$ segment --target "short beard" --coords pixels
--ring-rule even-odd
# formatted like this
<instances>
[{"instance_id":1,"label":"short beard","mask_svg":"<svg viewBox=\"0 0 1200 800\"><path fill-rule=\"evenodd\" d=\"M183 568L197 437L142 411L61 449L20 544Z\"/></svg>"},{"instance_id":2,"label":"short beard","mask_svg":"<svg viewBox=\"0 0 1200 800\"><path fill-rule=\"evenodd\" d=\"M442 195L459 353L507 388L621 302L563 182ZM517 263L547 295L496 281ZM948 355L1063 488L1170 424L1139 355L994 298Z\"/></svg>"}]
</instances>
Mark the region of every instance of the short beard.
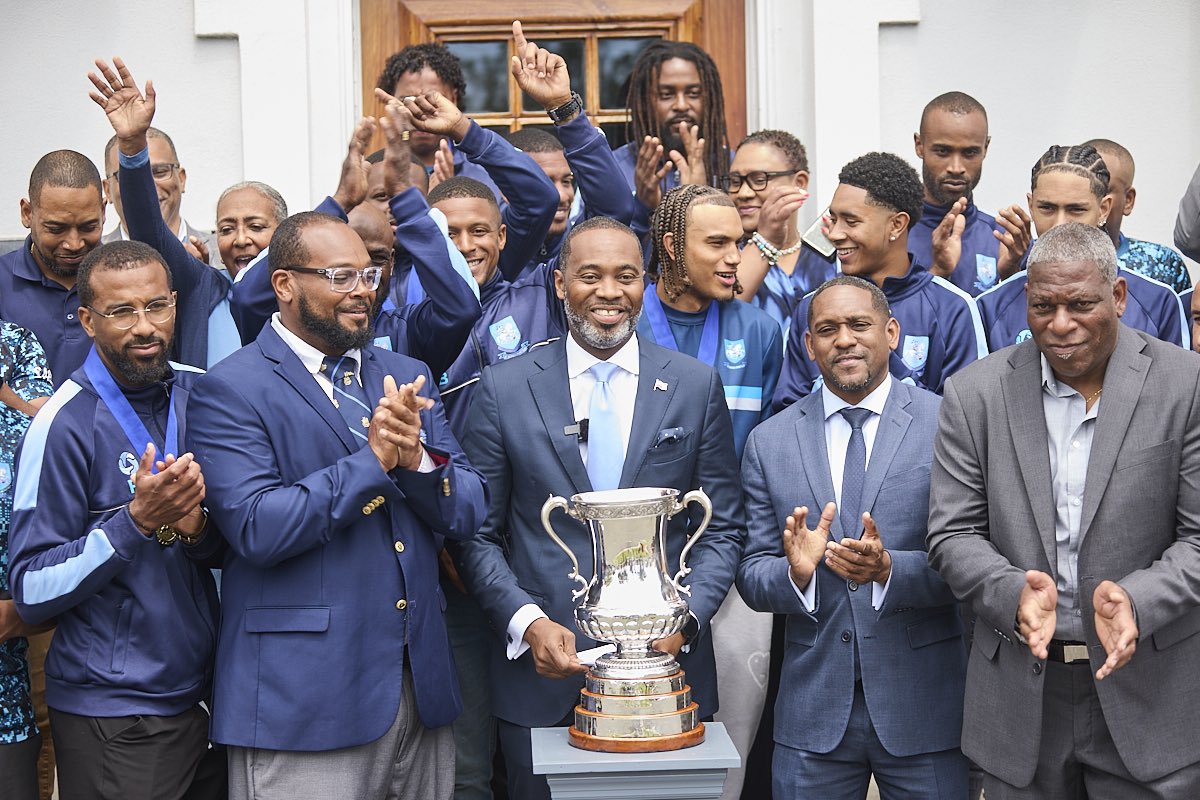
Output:
<instances>
[{"instance_id":1,"label":"short beard","mask_svg":"<svg viewBox=\"0 0 1200 800\"><path fill-rule=\"evenodd\" d=\"M834 387L843 392L850 394L855 394L863 391L870 387L874 379L874 374L868 366L865 378L860 382L852 384L844 383L835 378L833 371L830 372L829 381Z\"/></svg>"},{"instance_id":2,"label":"short beard","mask_svg":"<svg viewBox=\"0 0 1200 800\"><path fill-rule=\"evenodd\" d=\"M948 207L954 204L960 196L970 199L973 191L974 186L968 182L965 192L961 195L953 196L943 193L935 177L922 165L922 179L927 195L932 199L934 204L940 207Z\"/></svg>"},{"instance_id":3,"label":"short beard","mask_svg":"<svg viewBox=\"0 0 1200 800\"><path fill-rule=\"evenodd\" d=\"M45 252L34 243L37 254L46 268L57 277L67 279L71 279L76 277L82 262L78 265L72 266L67 266L61 263L51 255ZM87 252L82 255L86 256Z\"/></svg>"},{"instance_id":4,"label":"short beard","mask_svg":"<svg viewBox=\"0 0 1200 800\"><path fill-rule=\"evenodd\" d=\"M126 346L134 346L158 343L162 346L159 353L152 361L139 360L127 355L124 349L112 349L96 340L96 346L109 367L117 376L122 384L132 387L142 387L161 380L166 376L168 367L168 354L170 343L157 335L135 339Z\"/></svg>"},{"instance_id":5,"label":"short beard","mask_svg":"<svg viewBox=\"0 0 1200 800\"><path fill-rule=\"evenodd\" d=\"M588 319L574 311L567 302L563 301L565 313L570 330L587 344L592 347L599 350L608 350L616 348L625 343L635 332L641 315L640 308L636 313L628 314L624 322L617 326L607 331L602 330Z\"/></svg>"},{"instance_id":6,"label":"short beard","mask_svg":"<svg viewBox=\"0 0 1200 800\"><path fill-rule=\"evenodd\" d=\"M348 330L337 323L335 318L325 318L318 315L308 303L305 294L301 292L298 296L298 304L300 315L300 323L303 328L326 345L332 351L343 352L364 347L372 341L374 333L373 325L369 319L365 327L355 330ZM372 309L368 303L368 316Z\"/></svg>"}]
</instances>

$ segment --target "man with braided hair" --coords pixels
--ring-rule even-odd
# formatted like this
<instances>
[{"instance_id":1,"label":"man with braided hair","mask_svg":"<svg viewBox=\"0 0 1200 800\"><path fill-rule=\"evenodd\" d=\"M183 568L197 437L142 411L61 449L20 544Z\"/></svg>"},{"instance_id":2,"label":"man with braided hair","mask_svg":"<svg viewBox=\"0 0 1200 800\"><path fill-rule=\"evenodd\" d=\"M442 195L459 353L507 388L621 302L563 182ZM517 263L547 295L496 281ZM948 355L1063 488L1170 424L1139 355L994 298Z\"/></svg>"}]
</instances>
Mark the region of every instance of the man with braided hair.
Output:
<instances>
[{"instance_id":1,"label":"man with braided hair","mask_svg":"<svg viewBox=\"0 0 1200 800\"><path fill-rule=\"evenodd\" d=\"M1030 192L1027 196L1030 212L1037 234L1042 237L1051 229L1070 220L1106 229L1109 215L1122 212L1113 208L1113 197L1109 192L1110 170L1095 147L1083 145L1051 146L1033 167ZM1190 333L1182 305L1170 287L1121 265L1119 273L1128 287L1128 297L1122 318L1124 324L1186 348L1190 346ZM1023 270L977 298L979 310L990 349L994 351L1027 340L1031 335L1026 306L1027 271Z\"/></svg>"},{"instance_id":2,"label":"man with braided hair","mask_svg":"<svg viewBox=\"0 0 1200 800\"><path fill-rule=\"evenodd\" d=\"M616 150L616 157L630 187L640 202L634 226L635 231L644 231L648 215L659 203L665 191L683 184L715 185L715 180L729 171L730 157L722 86L717 68L711 57L697 45L687 42L660 40L647 45L635 62L629 78L627 105L630 115L629 142Z\"/></svg>"},{"instance_id":3,"label":"man with braided hair","mask_svg":"<svg viewBox=\"0 0 1200 800\"><path fill-rule=\"evenodd\" d=\"M889 370L897 378L940 393L947 377L987 353L978 311L971 296L944 278L934 275L908 251L909 234L922 216L922 187L915 170L895 154L872 152L851 161L841 170L828 215L828 236L835 246L841 273L868 279L882 289L900 326L899 346L890 359ZM817 390L822 385L820 371L807 354L803 341L807 328L811 294L798 303L791 322L785 365L774 401L777 410Z\"/></svg>"},{"instance_id":4,"label":"man with braided hair","mask_svg":"<svg viewBox=\"0 0 1200 800\"><path fill-rule=\"evenodd\" d=\"M638 329L640 338L696 358L719 373L732 424L735 450L739 459L751 430L771 414L770 402L782 363L782 330L767 313L735 297L740 290L736 274L742 257L737 244L744 231L736 208L726 193L709 187L690 184L669 191L651 217L654 256ZM765 676L749 667L747 656L770 651L771 615L751 611L735 590L729 592L712 623L718 680L726 703L718 719L724 723L744 759L749 754L765 701ZM726 796L736 797L742 777L735 773L726 784Z\"/></svg>"}]
</instances>

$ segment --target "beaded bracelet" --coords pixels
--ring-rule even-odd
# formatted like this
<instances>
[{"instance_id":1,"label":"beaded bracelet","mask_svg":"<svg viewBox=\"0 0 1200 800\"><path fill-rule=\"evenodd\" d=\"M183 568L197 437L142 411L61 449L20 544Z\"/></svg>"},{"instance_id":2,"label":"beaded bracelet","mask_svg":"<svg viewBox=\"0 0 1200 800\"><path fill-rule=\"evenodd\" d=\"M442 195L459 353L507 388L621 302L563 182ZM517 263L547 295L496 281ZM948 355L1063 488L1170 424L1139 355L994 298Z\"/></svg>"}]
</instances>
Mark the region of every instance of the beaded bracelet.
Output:
<instances>
[{"instance_id":1,"label":"beaded bracelet","mask_svg":"<svg viewBox=\"0 0 1200 800\"><path fill-rule=\"evenodd\" d=\"M769 265L773 266L777 265L780 259L796 252L802 247L802 240L796 242L793 246L785 248L778 248L769 242L756 231L752 236L751 240L763 256Z\"/></svg>"}]
</instances>

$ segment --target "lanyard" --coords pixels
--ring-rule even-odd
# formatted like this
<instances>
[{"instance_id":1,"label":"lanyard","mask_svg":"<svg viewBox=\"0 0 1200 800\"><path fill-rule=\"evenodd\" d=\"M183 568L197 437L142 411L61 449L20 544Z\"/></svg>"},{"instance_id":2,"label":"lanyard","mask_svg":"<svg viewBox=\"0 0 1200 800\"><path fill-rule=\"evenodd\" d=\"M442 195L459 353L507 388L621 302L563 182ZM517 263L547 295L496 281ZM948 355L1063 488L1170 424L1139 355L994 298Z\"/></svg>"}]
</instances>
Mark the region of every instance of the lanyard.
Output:
<instances>
[{"instance_id":1,"label":"lanyard","mask_svg":"<svg viewBox=\"0 0 1200 800\"><path fill-rule=\"evenodd\" d=\"M139 460L147 444L153 441L144 424L118 386L93 345L85 362L84 369L95 390L124 432L133 449ZM178 456L178 427L173 399L168 397L168 415L164 443L164 452L159 454L155 461L162 459L168 453ZM151 465L151 473L157 473L156 465Z\"/></svg>"},{"instance_id":2,"label":"lanyard","mask_svg":"<svg viewBox=\"0 0 1200 800\"><path fill-rule=\"evenodd\" d=\"M644 295L643 312L647 318L656 341L660 345L679 352L679 348L657 293L655 283L647 286L650 291ZM709 303L696 359L715 368L717 353L717 344L719 329L719 311L718 302L714 300Z\"/></svg>"}]
</instances>

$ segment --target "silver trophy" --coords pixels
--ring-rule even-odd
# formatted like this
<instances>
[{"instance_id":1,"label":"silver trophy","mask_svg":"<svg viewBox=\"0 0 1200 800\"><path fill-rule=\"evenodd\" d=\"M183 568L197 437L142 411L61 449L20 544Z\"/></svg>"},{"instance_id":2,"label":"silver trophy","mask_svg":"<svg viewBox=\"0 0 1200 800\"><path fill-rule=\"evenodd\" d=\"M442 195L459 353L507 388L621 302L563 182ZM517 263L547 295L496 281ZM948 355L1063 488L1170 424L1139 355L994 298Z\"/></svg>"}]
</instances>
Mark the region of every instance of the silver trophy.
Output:
<instances>
[{"instance_id":1,"label":"silver trophy","mask_svg":"<svg viewBox=\"0 0 1200 800\"><path fill-rule=\"evenodd\" d=\"M578 748L609 752L650 752L680 749L703 742L704 730L681 668L673 656L651 649L651 643L682 631L688 618L687 587L679 583L690 571L684 559L711 519L711 501L701 489L689 492L680 500L674 488L629 488L577 494L569 500L552 495L542 507L541 518L546 531L568 556L573 567L568 577L580 584L572 593L576 606L575 623L588 637L616 645L616 652L601 656L587 674L568 740ZM587 526L591 534L595 571L590 582L580 574L577 556L554 531L549 518L558 507ZM681 551L677 571L668 567L665 540L668 520L694 501L704 509L704 519Z\"/></svg>"}]
</instances>

